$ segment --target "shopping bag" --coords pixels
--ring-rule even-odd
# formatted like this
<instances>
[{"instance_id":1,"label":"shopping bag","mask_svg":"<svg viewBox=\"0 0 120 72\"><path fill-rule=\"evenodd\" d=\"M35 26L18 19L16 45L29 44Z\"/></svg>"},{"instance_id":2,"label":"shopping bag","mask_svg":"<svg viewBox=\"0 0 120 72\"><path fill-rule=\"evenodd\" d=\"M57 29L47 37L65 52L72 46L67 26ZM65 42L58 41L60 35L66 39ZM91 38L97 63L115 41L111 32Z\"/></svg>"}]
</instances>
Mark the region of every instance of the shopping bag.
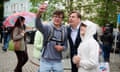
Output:
<instances>
[{"instance_id":1,"label":"shopping bag","mask_svg":"<svg viewBox=\"0 0 120 72\"><path fill-rule=\"evenodd\" d=\"M14 44L13 40L11 40L9 41L8 50L13 51L14 51Z\"/></svg>"},{"instance_id":2,"label":"shopping bag","mask_svg":"<svg viewBox=\"0 0 120 72\"><path fill-rule=\"evenodd\" d=\"M14 49L16 50L20 50L21 46L21 44L19 40L18 41L14 41Z\"/></svg>"},{"instance_id":3,"label":"shopping bag","mask_svg":"<svg viewBox=\"0 0 120 72\"><path fill-rule=\"evenodd\" d=\"M110 67L108 62L100 62L99 65L99 72L110 72L110 68L108 67Z\"/></svg>"}]
</instances>

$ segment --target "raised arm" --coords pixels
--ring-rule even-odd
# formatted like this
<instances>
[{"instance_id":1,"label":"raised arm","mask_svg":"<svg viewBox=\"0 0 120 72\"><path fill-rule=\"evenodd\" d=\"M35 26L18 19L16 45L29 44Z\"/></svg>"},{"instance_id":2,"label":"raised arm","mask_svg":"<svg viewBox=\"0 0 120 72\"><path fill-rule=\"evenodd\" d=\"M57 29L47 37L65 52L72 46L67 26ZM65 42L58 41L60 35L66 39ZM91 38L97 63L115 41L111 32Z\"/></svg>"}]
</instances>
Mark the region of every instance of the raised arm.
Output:
<instances>
[{"instance_id":1,"label":"raised arm","mask_svg":"<svg viewBox=\"0 0 120 72\"><path fill-rule=\"evenodd\" d=\"M47 5L45 4L41 4L36 15L36 19L35 24L37 29L43 33L44 31L44 27L42 23L40 17L41 19L42 12L43 14L46 10L47 9Z\"/></svg>"}]
</instances>

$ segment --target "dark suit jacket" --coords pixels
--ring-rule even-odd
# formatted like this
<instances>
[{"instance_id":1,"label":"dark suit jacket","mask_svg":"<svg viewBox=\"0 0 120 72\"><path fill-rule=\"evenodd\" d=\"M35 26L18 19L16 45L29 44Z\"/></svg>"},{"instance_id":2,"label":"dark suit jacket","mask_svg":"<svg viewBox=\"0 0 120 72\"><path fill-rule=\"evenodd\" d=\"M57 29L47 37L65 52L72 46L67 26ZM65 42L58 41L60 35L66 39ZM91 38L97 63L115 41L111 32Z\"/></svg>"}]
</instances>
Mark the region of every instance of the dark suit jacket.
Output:
<instances>
[{"instance_id":1,"label":"dark suit jacket","mask_svg":"<svg viewBox=\"0 0 120 72\"><path fill-rule=\"evenodd\" d=\"M71 58L75 55L77 54L77 49L81 41L80 34L80 27L76 38L75 45L73 42L71 36L71 31L72 31L70 27L68 27L68 38L70 45L70 50Z\"/></svg>"},{"instance_id":2,"label":"dark suit jacket","mask_svg":"<svg viewBox=\"0 0 120 72\"><path fill-rule=\"evenodd\" d=\"M68 27L68 38L70 45L69 43L70 47L70 53L71 57L70 55L71 59L71 72L78 72L78 68L76 66L72 61L73 56L76 55L77 55L77 49L81 41L80 34L80 28L77 30L79 30L77 34L76 40L75 41L75 45L73 42L71 36L71 31L72 33L71 27ZM74 35L73 34L73 36L74 36Z\"/></svg>"}]
</instances>

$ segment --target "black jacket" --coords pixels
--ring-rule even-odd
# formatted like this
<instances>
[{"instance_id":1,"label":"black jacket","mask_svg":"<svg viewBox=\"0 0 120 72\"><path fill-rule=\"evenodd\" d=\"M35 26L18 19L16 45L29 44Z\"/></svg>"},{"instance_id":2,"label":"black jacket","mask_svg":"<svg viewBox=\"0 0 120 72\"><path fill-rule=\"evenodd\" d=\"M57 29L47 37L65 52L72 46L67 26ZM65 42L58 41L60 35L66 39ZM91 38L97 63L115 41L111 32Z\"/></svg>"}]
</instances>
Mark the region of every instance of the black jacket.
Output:
<instances>
[{"instance_id":1,"label":"black jacket","mask_svg":"<svg viewBox=\"0 0 120 72\"><path fill-rule=\"evenodd\" d=\"M108 32L104 32L102 36L101 37L101 41L102 41L104 45L112 45L113 41L113 37L112 33Z\"/></svg>"},{"instance_id":2,"label":"black jacket","mask_svg":"<svg viewBox=\"0 0 120 72\"><path fill-rule=\"evenodd\" d=\"M71 28L69 26L67 30L68 30L68 39L70 44L70 48L71 58L75 55L77 54L77 49L81 41L80 34L80 28L79 30L76 38L75 45L73 42L71 36Z\"/></svg>"}]
</instances>

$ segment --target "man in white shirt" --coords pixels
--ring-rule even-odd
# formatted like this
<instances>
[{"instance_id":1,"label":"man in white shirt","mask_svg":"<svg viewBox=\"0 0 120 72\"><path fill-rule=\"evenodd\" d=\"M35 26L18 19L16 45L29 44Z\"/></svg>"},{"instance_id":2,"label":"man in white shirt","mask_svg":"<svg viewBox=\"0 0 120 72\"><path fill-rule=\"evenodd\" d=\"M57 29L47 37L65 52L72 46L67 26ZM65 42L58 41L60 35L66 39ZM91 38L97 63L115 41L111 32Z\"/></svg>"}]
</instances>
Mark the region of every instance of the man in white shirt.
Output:
<instances>
[{"instance_id":1,"label":"man in white shirt","mask_svg":"<svg viewBox=\"0 0 120 72\"><path fill-rule=\"evenodd\" d=\"M79 35L80 31L81 17L80 13L76 11L72 11L69 15L69 22L70 26L68 28L68 38L70 45L70 51L71 59L71 63L72 71L70 72L78 72L78 69L75 63L74 65L72 61L73 56L77 54L77 49L81 41L80 34Z\"/></svg>"}]
</instances>

